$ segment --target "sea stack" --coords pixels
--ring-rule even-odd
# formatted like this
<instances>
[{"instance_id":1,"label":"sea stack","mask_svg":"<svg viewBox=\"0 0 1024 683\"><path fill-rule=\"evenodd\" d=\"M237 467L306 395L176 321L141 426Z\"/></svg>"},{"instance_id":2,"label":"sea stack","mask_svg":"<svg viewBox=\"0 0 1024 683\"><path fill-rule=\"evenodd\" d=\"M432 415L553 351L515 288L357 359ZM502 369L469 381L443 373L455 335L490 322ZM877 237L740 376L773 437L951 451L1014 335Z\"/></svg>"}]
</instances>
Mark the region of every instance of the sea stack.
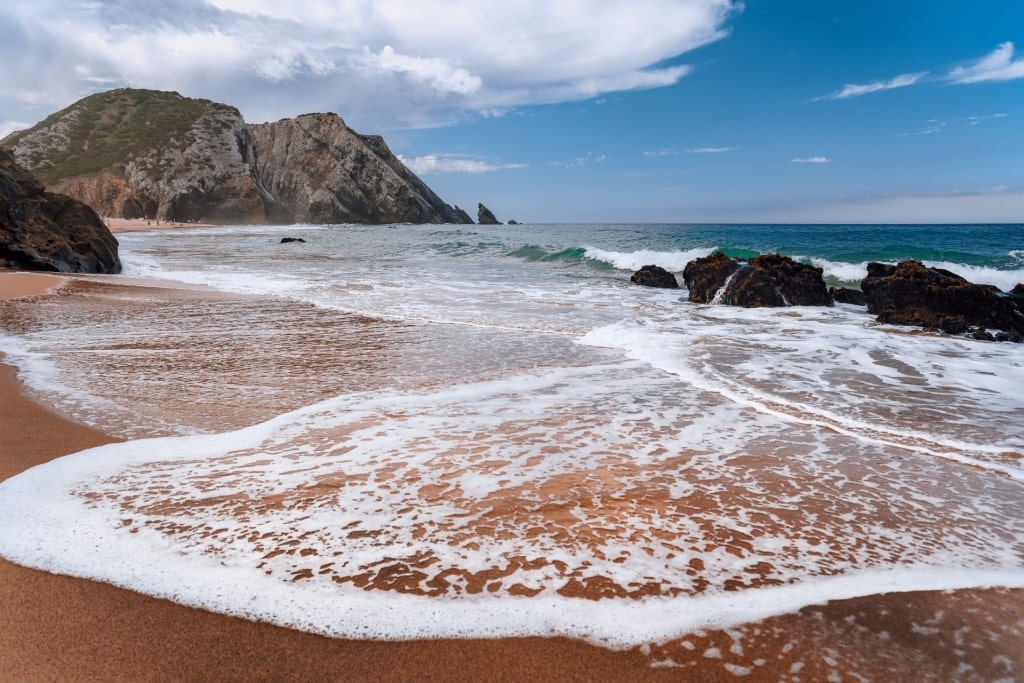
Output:
<instances>
[{"instance_id":1,"label":"sea stack","mask_svg":"<svg viewBox=\"0 0 1024 683\"><path fill-rule=\"evenodd\" d=\"M481 225L500 225L501 223L495 216L492 211L480 202L478 205L478 223Z\"/></svg>"}]
</instances>

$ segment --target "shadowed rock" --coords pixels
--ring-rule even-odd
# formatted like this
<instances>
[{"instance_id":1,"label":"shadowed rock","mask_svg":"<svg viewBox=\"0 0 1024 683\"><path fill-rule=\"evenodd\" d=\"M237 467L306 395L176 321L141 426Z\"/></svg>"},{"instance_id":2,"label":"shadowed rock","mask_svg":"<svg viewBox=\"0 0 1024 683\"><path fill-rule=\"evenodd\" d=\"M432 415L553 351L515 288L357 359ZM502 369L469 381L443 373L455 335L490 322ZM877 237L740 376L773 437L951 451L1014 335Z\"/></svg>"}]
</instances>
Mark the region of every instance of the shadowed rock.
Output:
<instances>
[{"instance_id":1,"label":"shadowed rock","mask_svg":"<svg viewBox=\"0 0 1024 683\"><path fill-rule=\"evenodd\" d=\"M284 237L280 239L280 244L295 243L305 243L305 240L303 238L289 237Z\"/></svg>"},{"instance_id":2,"label":"shadowed rock","mask_svg":"<svg viewBox=\"0 0 1024 683\"><path fill-rule=\"evenodd\" d=\"M118 257L118 243L95 211L83 203L64 195L48 192L34 176L15 162L11 150L0 147L0 268L79 273L119 273L122 267Z\"/></svg>"},{"instance_id":3,"label":"shadowed rock","mask_svg":"<svg viewBox=\"0 0 1024 683\"><path fill-rule=\"evenodd\" d=\"M849 288L829 288L829 294L836 303L850 304L860 306L867 306L867 298L863 291Z\"/></svg>"},{"instance_id":4,"label":"shadowed rock","mask_svg":"<svg viewBox=\"0 0 1024 683\"><path fill-rule=\"evenodd\" d=\"M868 300L868 312L877 315L878 322L935 329L952 334L965 334L973 331L978 338L987 338L986 327L1004 331L991 338L1021 341L1024 337L1024 300L1018 289L1024 290L1019 284L1009 295L990 285L975 284L956 274L946 270L927 267L918 261L908 260L897 265L876 263L869 263L867 276L862 282L862 288ZM971 328L982 328L980 332Z\"/></svg>"},{"instance_id":5,"label":"shadowed rock","mask_svg":"<svg viewBox=\"0 0 1024 683\"><path fill-rule=\"evenodd\" d=\"M822 277L822 269L799 263L788 257L777 254L767 254L749 260L733 259L718 251L708 257L696 259L688 263L682 275L689 291L689 300L696 303L712 303L745 307L819 306L832 306L832 299Z\"/></svg>"},{"instance_id":6,"label":"shadowed rock","mask_svg":"<svg viewBox=\"0 0 1024 683\"><path fill-rule=\"evenodd\" d=\"M678 289L678 282L674 274L656 265L645 265L631 276L631 282L644 286L658 288Z\"/></svg>"}]
</instances>

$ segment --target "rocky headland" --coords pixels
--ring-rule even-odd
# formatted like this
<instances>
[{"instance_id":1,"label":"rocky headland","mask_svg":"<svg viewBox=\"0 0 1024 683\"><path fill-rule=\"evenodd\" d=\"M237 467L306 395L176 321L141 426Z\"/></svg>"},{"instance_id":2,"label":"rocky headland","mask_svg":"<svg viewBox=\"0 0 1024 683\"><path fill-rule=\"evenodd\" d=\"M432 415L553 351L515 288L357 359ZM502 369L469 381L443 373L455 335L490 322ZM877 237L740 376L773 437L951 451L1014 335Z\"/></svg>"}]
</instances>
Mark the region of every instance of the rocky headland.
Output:
<instances>
[{"instance_id":1,"label":"rocky headland","mask_svg":"<svg viewBox=\"0 0 1024 683\"><path fill-rule=\"evenodd\" d=\"M82 202L62 194L47 192L39 180L16 162L10 149L0 147L0 268L77 273L120 273L121 265L118 255L118 243L94 210Z\"/></svg>"},{"instance_id":2,"label":"rocky headland","mask_svg":"<svg viewBox=\"0 0 1024 683\"><path fill-rule=\"evenodd\" d=\"M236 108L206 100L182 97L179 93L120 88L86 97L29 129L11 134L0 143L11 147L17 162L37 175L48 188L87 203L104 216L182 222L243 223L288 222L331 223L473 223L465 211L445 203L389 150L382 137L357 134L337 114L312 114L265 124L247 124Z\"/></svg>"}]
</instances>

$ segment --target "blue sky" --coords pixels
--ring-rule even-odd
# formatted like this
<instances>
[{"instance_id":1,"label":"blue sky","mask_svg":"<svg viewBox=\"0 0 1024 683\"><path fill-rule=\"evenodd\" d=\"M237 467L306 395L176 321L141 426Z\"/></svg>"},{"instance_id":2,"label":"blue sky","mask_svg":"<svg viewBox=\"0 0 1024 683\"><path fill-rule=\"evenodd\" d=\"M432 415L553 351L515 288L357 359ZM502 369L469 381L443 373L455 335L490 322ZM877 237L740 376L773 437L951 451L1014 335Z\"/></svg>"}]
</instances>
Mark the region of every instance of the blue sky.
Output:
<instances>
[{"instance_id":1,"label":"blue sky","mask_svg":"<svg viewBox=\"0 0 1024 683\"><path fill-rule=\"evenodd\" d=\"M277 0L94 0L16 0L0 8L0 54L6 66L0 85L0 134L33 122L91 92L123 86L167 89L237 105L250 123L318 111L335 111L360 133L378 133L441 197L470 211L482 200L503 220L587 222L1024 222L1024 3L1020 0L708 0L474 0L310 0L297 7Z\"/></svg>"}]
</instances>

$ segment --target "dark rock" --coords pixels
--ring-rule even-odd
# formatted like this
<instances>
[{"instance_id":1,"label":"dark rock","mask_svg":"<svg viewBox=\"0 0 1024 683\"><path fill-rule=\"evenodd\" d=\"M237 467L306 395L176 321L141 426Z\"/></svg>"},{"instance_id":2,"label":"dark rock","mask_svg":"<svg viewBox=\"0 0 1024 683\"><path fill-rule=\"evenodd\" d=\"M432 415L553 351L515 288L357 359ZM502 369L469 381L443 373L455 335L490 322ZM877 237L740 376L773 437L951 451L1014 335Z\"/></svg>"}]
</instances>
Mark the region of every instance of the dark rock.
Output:
<instances>
[{"instance_id":1,"label":"dark rock","mask_svg":"<svg viewBox=\"0 0 1024 683\"><path fill-rule=\"evenodd\" d=\"M1010 297L1024 299L1024 283L1019 283L1008 293Z\"/></svg>"},{"instance_id":2,"label":"dark rock","mask_svg":"<svg viewBox=\"0 0 1024 683\"><path fill-rule=\"evenodd\" d=\"M515 220L515 219L511 219L506 223L509 225L519 225L518 221Z\"/></svg>"},{"instance_id":3,"label":"dark rock","mask_svg":"<svg viewBox=\"0 0 1024 683\"><path fill-rule=\"evenodd\" d=\"M478 223L481 225L497 225L502 224L495 216L488 208L481 203L478 203Z\"/></svg>"},{"instance_id":4,"label":"dark rock","mask_svg":"<svg viewBox=\"0 0 1024 683\"><path fill-rule=\"evenodd\" d=\"M0 153L0 268L79 273L120 273L117 241L93 209L81 202L64 195L48 192L34 176L16 163L11 149L1 148Z\"/></svg>"},{"instance_id":5,"label":"dark rock","mask_svg":"<svg viewBox=\"0 0 1024 683\"><path fill-rule=\"evenodd\" d=\"M698 303L716 303L746 307L815 306L832 306L832 299L822 277L822 269L799 263L788 257L777 254L762 255L750 260L732 259L721 252L688 263L682 274L689 292L689 300Z\"/></svg>"},{"instance_id":6,"label":"dark rock","mask_svg":"<svg viewBox=\"0 0 1024 683\"><path fill-rule=\"evenodd\" d=\"M683 274L684 281L689 291L689 300L696 303L710 303L718 292L732 275L740 268L739 260L728 258L723 252L718 251L707 257L699 258L689 262L684 269Z\"/></svg>"},{"instance_id":7,"label":"dark rock","mask_svg":"<svg viewBox=\"0 0 1024 683\"><path fill-rule=\"evenodd\" d=\"M869 263L868 275L862 282L862 288L868 299L868 312L877 315L878 322L901 325L908 325L940 330L950 334L966 334L976 327L981 328L979 338L990 339L987 328L1002 330L1008 340L1024 336L1024 303L1018 295L1005 293L990 285L975 284L947 270L927 267L916 261L905 261L897 265Z\"/></svg>"},{"instance_id":8,"label":"dark rock","mask_svg":"<svg viewBox=\"0 0 1024 683\"><path fill-rule=\"evenodd\" d=\"M645 265L631 276L631 282L644 286L658 288L678 289L678 282L675 276L667 270L656 265Z\"/></svg>"},{"instance_id":9,"label":"dark rock","mask_svg":"<svg viewBox=\"0 0 1024 683\"><path fill-rule=\"evenodd\" d=\"M280 244L293 243L305 243L305 240L303 238L289 237L284 237L280 239Z\"/></svg>"},{"instance_id":10,"label":"dark rock","mask_svg":"<svg viewBox=\"0 0 1024 683\"><path fill-rule=\"evenodd\" d=\"M459 224L474 224L473 220L466 211L456 205L452 208L455 214L455 220L452 222Z\"/></svg>"},{"instance_id":11,"label":"dark rock","mask_svg":"<svg viewBox=\"0 0 1024 683\"><path fill-rule=\"evenodd\" d=\"M835 303L850 304L860 306L867 306L867 298L863 291L849 288L829 288L829 293Z\"/></svg>"}]
</instances>

